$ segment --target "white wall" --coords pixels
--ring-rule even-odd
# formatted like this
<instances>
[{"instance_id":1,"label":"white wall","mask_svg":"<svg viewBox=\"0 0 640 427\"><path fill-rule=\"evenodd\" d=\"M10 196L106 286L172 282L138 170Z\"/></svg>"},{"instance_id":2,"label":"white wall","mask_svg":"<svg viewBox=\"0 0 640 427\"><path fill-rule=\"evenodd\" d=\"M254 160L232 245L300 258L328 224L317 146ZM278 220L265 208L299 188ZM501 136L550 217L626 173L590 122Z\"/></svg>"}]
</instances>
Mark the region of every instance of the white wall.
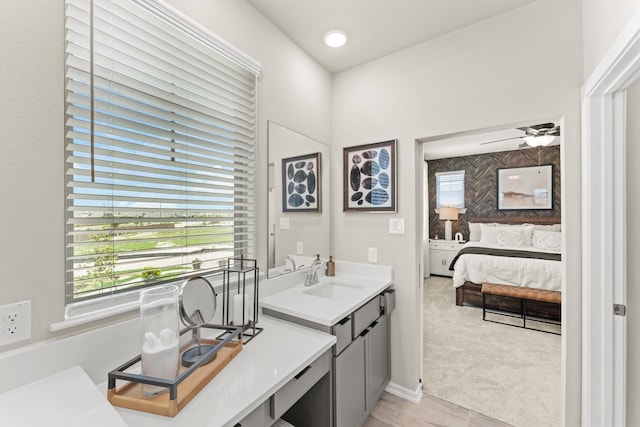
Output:
<instances>
[{"instance_id":1,"label":"white wall","mask_svg":"<svg viewBox=\"0 0 640 427\"><path fill-rule=\"evenodd\" d=\"M32 342L55 336L47 331L49 324L63 319L64 309L64 77L64 1L58 1L4 2L0 19L0 94L2 99L0 122L3 133L0 175L0 231L3 243L0 249L0 304L30 299L33 303ZM196 20L261 63L264 71L259 80L258 99L259 247L260 265L266 266L267 230L267 120L274 120L322 141L330 142L330 96L331 76L243 0L210 0L203 2L172 0L170 4ZM2 347L0 351L26 344Z\"/></svg>"},{"instance_id":2,"label":"white wall","mask_svg":"<svg viewBox=\"0 0 640 427\"><path fill-rule=\"evenodd\" d=\"M579 110L582 63L580 0L543 0L334 76L332 108L332 138L335 175L341 174L341 147L398 138L399 188L397 214L362 214L342 212L342 181L334 181L334 251L338 259L366 262L367 247L377 247L379 264L393 265L398 304L392 320L392 381L411 390L417 389L420 369L419 350L419 268L417 235L419 203L415 193L416 182L415 139L543 118L563 117L563 218L567 241L565 311L568 385L565 392L567 404L567 425L579 425L580 401L580 168ZM388 235L389 217L406 218L406 235Z\"/></svg>"},{"instance_id":3,"label":"white wall","mask_svg":"<svg viewBox=\"0 0 640 427\"><path fill-rule=\"evenodd\" d=\"M599 62L601 61L608 50L621 31L634 14L640 7L640 0L582 0L583 16L584 69L584 78L586 79L593 71Z\"/></svg>"}]
</instances>

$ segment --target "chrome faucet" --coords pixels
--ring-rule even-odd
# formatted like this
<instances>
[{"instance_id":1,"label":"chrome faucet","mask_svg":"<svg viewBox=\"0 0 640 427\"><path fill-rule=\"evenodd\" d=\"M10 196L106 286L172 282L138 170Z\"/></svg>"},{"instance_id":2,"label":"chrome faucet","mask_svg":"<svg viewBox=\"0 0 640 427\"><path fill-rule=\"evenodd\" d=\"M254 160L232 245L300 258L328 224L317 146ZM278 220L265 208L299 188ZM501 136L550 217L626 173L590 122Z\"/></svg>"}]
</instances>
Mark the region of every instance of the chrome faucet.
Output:
<instances>
[{"instance_id":1,"label":"chrome faucet","mask_svg":"<svg viewBox=\"0 0 640 427\"><path fill-rule=\"evenodd\" d=\"M292 264L292 271L296 271L297 270L295 260L289 255L287 255L284 257L285 265L287 260Z\"/></svg>"},{"instance_id":2,"label":"chrome faucet","mask_svg":"<svg viewBox=\"0 0 640 427\"><path fill-rule=\"evenodd\" d=\"M305 279L304 286L311 286L319 283L318 274L318 269L321 267L327 265L320 258L320 254L317 254L316 258L311 265L308 273Z\"/></svg>"}]
</instances>

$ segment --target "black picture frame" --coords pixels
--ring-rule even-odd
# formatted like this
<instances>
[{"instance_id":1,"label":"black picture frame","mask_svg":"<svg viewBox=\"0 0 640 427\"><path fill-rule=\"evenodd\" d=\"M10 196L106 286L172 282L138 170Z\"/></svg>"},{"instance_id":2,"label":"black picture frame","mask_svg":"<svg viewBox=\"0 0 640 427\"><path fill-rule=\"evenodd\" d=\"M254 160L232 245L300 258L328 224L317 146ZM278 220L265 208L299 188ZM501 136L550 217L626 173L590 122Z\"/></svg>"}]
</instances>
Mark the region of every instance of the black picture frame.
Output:
<instances>
[{"instance_id":1,"label":"black picture frame","mask_svg":"<svg viewBox=\"0 0 640 427\"><path fill-rule=\"evenodd\" d=\"M397 184L396 168L397 160L396 152L397 140L390 140L381 142L343 148L343 211L348 212L360 211L365 212L397 212L396 200L397 196L396 188Z\"/></svg>"},{"instance_id":2,"label":"black picture frame","mask_svg":"<svg viewBox=\"0 0 640 427\"><path fill-rule=\"evenodd\" d=\"M287 158L282 158L282 208L283 212L321 212L322 179L321 162L321 152L314 153Z\"/></svg>"},{"instance_id":3,"label":"black picture frame","mask_svg":"<svg viewBox=\"0 0 640 427\"><path fill-rule=\"evenodd\" d=\"M497 169L497 210L549 210L553 209L553 164L537 166L509 168Z\"/></svg>"}]
</instances>

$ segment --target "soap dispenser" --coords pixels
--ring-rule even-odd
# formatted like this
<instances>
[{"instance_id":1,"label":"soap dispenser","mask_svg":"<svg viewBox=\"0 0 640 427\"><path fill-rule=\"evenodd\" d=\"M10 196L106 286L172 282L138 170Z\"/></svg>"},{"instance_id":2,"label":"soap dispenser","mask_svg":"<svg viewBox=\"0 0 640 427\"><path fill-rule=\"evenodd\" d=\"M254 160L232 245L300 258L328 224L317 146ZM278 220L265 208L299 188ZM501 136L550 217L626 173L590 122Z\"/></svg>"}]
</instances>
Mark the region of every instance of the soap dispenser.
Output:
<instances>
[{"instance_id":1,"label":"soap dispenser","mask_svg":"<svg viewBox=\"0 0 640 427\"><path fill-rule=\"evenodd\" d=\"M329 259L326 264L327 268L326 269L326 276L335 276L335 263L332 256L329 256Z\"/></svg>"}]
</instances>

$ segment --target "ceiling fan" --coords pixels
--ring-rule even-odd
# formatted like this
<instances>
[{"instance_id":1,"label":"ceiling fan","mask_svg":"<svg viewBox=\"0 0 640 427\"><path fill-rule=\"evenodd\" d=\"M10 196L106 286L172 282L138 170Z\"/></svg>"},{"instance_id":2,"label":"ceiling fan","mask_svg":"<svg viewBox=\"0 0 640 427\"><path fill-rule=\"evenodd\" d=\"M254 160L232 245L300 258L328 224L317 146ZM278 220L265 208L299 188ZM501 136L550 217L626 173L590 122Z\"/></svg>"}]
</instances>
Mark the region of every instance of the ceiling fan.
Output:
<instances>
[{"instance_id":1,"label":"ceiling fan","mask_svg":"<svg viewBox=\"0 0 640 427\"><path fill-rule=\"evenodd\" d=\"M516 128L519 130L523 131L525 135L490 141L481 143L480 145L485 145L507 140L518 139L522 139L524 142L519 145L518 148L547 146L555 139L555 137L560 135L560 126L553 123L544 123L531 126Z\"/></svg>"}]
</instances>

